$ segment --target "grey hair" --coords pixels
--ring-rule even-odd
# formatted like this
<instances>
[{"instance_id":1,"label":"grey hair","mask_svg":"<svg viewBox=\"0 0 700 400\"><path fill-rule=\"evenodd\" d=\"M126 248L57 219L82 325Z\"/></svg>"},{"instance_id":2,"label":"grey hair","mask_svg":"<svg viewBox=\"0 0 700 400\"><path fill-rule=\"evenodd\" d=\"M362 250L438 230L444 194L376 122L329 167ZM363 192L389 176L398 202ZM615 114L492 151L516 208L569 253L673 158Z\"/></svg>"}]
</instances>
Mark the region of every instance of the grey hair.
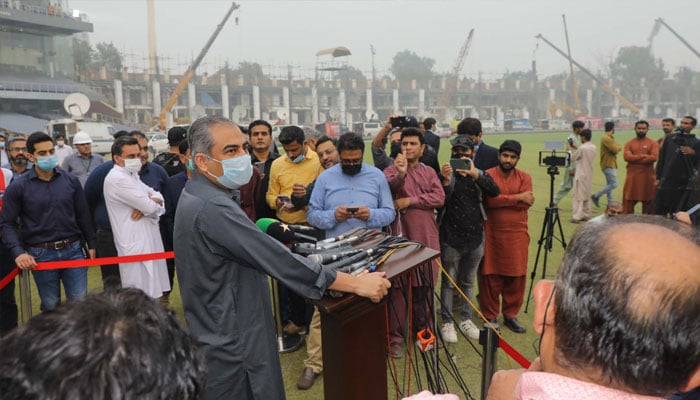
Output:
<instances>
[{"instance_id":1,"label":"grey hair","mask_svg":"<svg viewBox=\"0 0 700 400\"><path fill-rule=\"evenodd\" d=\"M209 157L211 156L211 150L214 144L214 140L210 128L215 125L222 124L228 124L232 126L237 126L230 120L224 117L206 116L196 120L189 128L187 136L192 157L193 157L197 154L201 153Z\"/></svg>"}]
</instances>

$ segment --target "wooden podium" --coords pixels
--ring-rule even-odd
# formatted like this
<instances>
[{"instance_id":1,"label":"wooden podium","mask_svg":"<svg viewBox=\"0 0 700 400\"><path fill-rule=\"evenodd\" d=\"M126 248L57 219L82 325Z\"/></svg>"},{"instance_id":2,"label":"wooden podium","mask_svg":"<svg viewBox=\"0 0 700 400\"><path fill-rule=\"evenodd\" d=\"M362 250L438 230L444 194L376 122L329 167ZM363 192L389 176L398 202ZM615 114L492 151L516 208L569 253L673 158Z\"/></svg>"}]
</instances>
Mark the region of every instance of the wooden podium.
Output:
<instances>
[{"instance_id":1,"label":"wooden podium","mask_svg":"<svg viewBox=\"0 0 700 400\"><path fill-rule=\"evenodd\" d=\"M324 386L324 398L336 400L349 399L370 399L374 400L387 399L388 390L386 361L387 353L387 337L386 300L376 304L365 298L347 294L340 298L325 297L315 303L321 313ZM389 279L409 272L427 261L439 256L440 252L427 248L408 247L400 249L391 256L378 271L385 271Z\"/></svg>"}]
</instances>

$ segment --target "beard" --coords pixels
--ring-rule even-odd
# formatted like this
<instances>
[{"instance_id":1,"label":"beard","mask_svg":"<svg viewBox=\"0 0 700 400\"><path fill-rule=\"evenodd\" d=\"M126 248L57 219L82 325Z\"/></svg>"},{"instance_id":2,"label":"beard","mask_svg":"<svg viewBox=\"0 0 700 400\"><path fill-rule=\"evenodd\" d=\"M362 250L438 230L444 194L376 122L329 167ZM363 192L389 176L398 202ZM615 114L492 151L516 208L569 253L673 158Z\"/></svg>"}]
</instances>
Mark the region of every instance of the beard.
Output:
<instances>
[{"instance_id":1,"label":"beard","mask_svg":"<svg viewBox=\"0 0 700 400\"><path fill-rule=\"evenodd\" d=\"M642 139L646 137L646 133L640 133L636 132L636 136L640 139Z\"/></svg>"},{"instance_id":2,"label":"beard","mask_svg":"<svg viewBox=\"0 0 700 400\"><path fill-rule=\"evenodd\" d=\"M29 160L25 157L21 155L17 155L19 156L11 157L10 156L10 161L15 164L18 165L27 165L28 161Z\"/></svg>"},{"instance_id":3,"label":"beard","mask_svg":"<svg viewBox=\"0 0 700 400\"><path fill-rule=\"evenodd\" d=\"M502 171L505 172L509 172L515 168L515 165L514 165L510 163L500 163L499 161L499 166Z\"/></svg>"}]
</instances>

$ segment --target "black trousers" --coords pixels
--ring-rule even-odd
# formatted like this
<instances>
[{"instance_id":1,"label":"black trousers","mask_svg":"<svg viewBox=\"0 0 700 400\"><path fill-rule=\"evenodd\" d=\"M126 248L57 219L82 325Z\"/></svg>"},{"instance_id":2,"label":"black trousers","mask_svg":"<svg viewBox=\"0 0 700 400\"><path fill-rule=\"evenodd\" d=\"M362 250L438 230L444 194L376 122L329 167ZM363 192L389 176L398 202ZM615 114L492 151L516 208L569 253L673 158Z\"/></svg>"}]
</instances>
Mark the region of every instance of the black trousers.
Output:
<instances>
[{"instance_id":1,"label":"black trousers","mask_svg":"<svg viewBox=\"0 0 700 400\"><path fill-rule=\"evenodd\" d=\"M96 233L97 239L97 244L96 253L97 257L116 257L118 254L114 242L114 238L111 229L98 228ZM118 264L110 264L101 266L101 272L104 289L121 287L121 280Z\"/></svg>"}]
</instances>

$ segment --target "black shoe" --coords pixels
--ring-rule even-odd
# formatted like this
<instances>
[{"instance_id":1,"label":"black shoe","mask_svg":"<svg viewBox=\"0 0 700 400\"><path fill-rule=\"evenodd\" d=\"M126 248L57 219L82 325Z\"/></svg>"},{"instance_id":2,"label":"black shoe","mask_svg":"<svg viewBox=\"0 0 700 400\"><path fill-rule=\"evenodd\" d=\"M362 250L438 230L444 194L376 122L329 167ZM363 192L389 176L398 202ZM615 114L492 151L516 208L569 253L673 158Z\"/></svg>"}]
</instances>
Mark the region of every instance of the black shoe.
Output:
<instances>
[{"instance_id":1,"label":"black shoe","mask_svg":"<svg viewBox=\"0 0 700 400\"><path fill-rule=\"evenodd\" d=\"M504 318L504 324L507 328L516 333L524 333L526 332L526 328L514 317L515 318Z\"/></svg>"},{"instance_id":2,"label":"black shoe","mask_svg":"<svg viewBox=\"0 0 700 400\"><path fill-rule=\"evenodd\" d=\"M321 373L315 373L312 368L306 367L298 379L297 384L298 389L303 390L307 390L313 386L314 382Z\"/></svg>"}]
</instances>

